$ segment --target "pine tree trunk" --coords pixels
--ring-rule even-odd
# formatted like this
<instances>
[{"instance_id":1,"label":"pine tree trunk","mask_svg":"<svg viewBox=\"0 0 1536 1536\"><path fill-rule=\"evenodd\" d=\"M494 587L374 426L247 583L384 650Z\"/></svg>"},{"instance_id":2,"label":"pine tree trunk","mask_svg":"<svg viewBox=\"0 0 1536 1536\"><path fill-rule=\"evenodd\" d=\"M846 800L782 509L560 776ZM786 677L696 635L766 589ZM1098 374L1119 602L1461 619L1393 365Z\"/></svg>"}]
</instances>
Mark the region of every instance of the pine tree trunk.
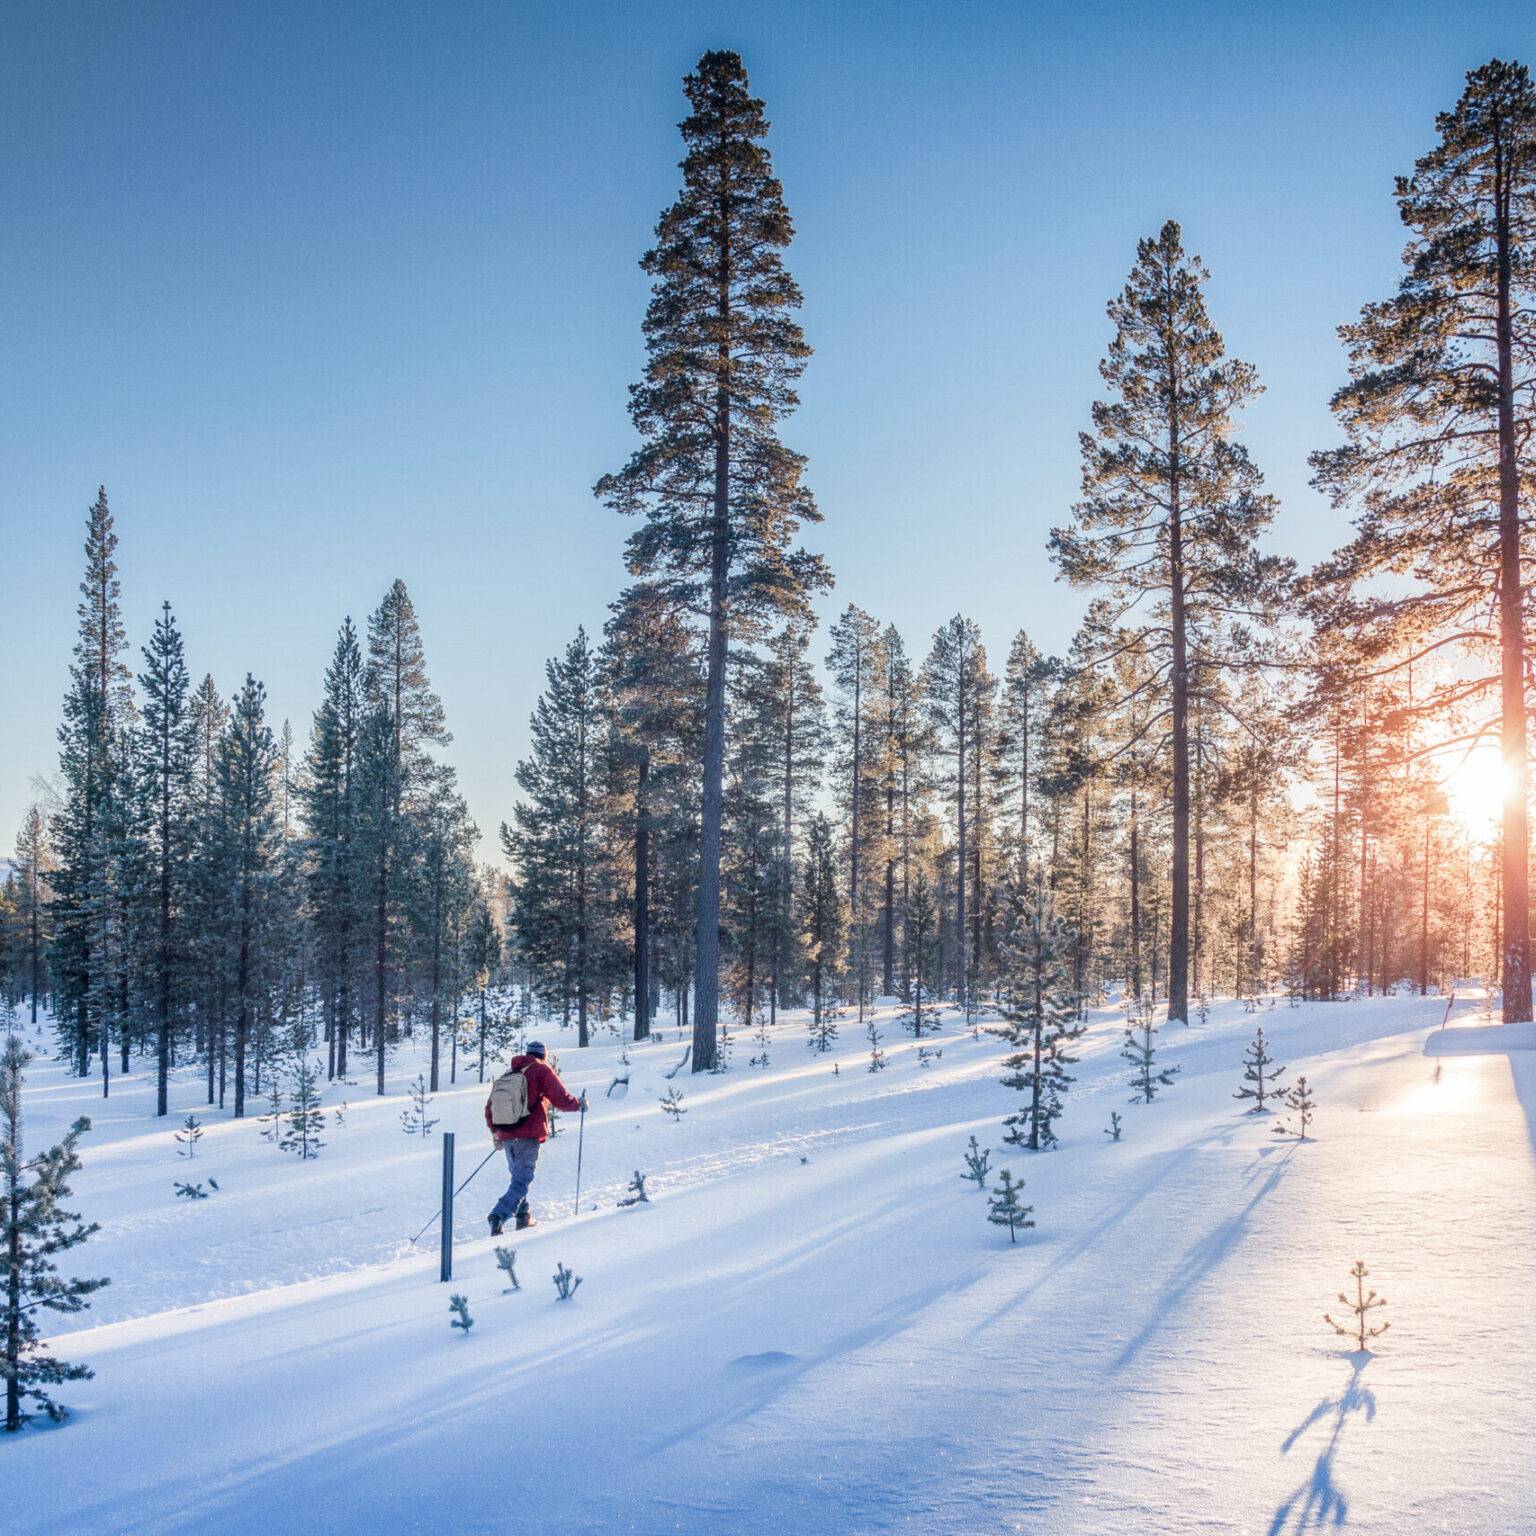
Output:
<instances>
[{"instance_id":1,"label":"pine tree trunk","mask_svg":"<svg viewBox=\"0 0 1536 1536\"><path fill-rule=\"evenodd\" d=\"M168 1113L168 1082L170 1058L171 958L170 780L171 776L170 747L171 736L169 710L167 705L163 710L161 733L160 773L159 966L157 1037L157 1116L162 1117Z\"/></svg>"},{"instance_id":2,"label":"pine tree trunk","mask_svg":"<svg viewBox=\"0 0 1536 1536\"><path fill-rule=\"evenodd\" d=\"M35 1026L38 1020L40 977L40 923L37 855L34 851L29 873L30 895L30 924L31 1023Z\"/></svg>"},{"instance_id":3,"label":"pine tree trunk","mask_svg":"<svg viewBox=\"0 0 1536 1536\"><path fill-rule=\"evenodd\" d=\"M375 958L376 999L374 1024L376 1068L376 1094L383 1097L385 1091L386 1020L388 976L388 855L387 841L381 843L378 869L379 889L376 917Z\"/></svg>"},{"instance_id":4,"label":"pine tree trunk","mask_svg":"<svg viewBox=\"0 0 1536 1536\"><path fill-rule=\"evenodd\" d=\"M862 694L861 690L863 661L861 641L856 640L854 662L853 746L851 770L851 834L850 921L854 955L855 982L861 1022L864 1008L864 938L860 900L860 844L862 759L861 754Z\"/></svg>"},{"instance_id":5,"label":"pine tree trunk","mask_svg":"<svg viewBox=\"0 0 1536 1536\"><path fill-rule=\"evenodd\" d=\"M979 712L973 719L972 730L974 759L972 779L973 817L974 832L972 854L971 926L972 930L970 972L973 987L980 984L982 954L982 916L983 894L982 867L984 819L982 801L982 739Z\"/></svg>"},{"instance_id":6,"label":"pine tree trunk","mask_svg":"<svg viewBox=\"0 0 1536 1536\"><path fill-rule=\"evenodd\" d=\"M731 437L730 398L728 388L730 313L730 275L726 242L721 241L717 315L720 325L719 371L715 405L715 451L703 774L701 816L692 1071L698 1073L716 1067L719 972L719 922L725 728L725 684L727 640L727 581L729 566L729 480Z\"/></svg>"},{"instance_id":7,"label":"pine tree trunk","mask_svg":"<svg viewBox=\"0 0 1536 1536\"><path fill-rule=\"evenodd\" d=\"M587 887L587 840L589 809L586 777L587 769L587 724L584 706L578 727L577 814L577 868L576 873L577 923L577 975L578 1047L585 1048L589 1043L589 1024L590 984L588 949L589 945Z\"/></svg>"},{"instance_id":8,"label":"pine tree trunk","mask_svg":"<svg viewBox=\"0 0 1536 1536\"><path fill-rule=\"evenodd\" d=\"M649 828L647 794L650 763L648 748L642 747L637 768L634 857L635 865L633 904L634 950L634 1021L633 1038L637 1040L648 1038L650 1031L650 1004Z\"/></svg>"},{"instance_id":9,"label":"pine tree trunk","mask_svg":"<svg viewBox=\"0 0 1536 1536\"><path fill-rule=\"evenodd\" d=\"M1421 891L1419 977L1420 996L1427 996L1428 970L1428 940L1430 829L1429 817L1426 811L1423 835L1423 865Z\"/></svg>"},{"instance_id":10,"label":"pine tree trunk","mask_svg":"<svg viewBox=\"0 0 1536 1536\"><path fill-rule=\"evenodd\" d=\"M237 1005L235 1047L235 1093L234 1116L239 1118L244 1116L246 1055L249 1026L250 942L250 889L248 879L242 882L241 901L241 915L237 971Z\"/></svg>"},{"instance_id":11,"label":"pine tree trunk","mask_svg":"<svg viewBox=\"0 0 1536 1536\"><path fill-rule=\"evenodd\" d=\"M1256 995L1259 989L1257 937L1257 846L1258 788L1256 779L1250 787L1250 811L1248 877L1249 905L1247 928L1247 956L1244 969L1250 995Z\"/></svg>"},{"instance_id":12,"label":"pine tree trunk","mask_svg":"<svg viewBox=\"0 0 1536 1536\"><path fill-rule=\"evenodd\" d=\"M1139 812L1137 792L1133 788L1130 801L1129 847L1130 861L1130 929L1132 994L1139 1002L1142 992L1140 926Z\"/></svg>"},{"instance_id":13,"label":"pine tree trunk","mask_svg":"<svg viewBox=\"0 0 1536 1536\"><path fill-rule=\"evenodd\" d=\"M430 1017L430 1091L434 1093L439 1089L441 1009L440 1003L441 977L442 886L443 880L442 859L439 859L434 875L434 899L432 965L432 991Z\"/></svg>"},{"instance_id":14,"label":"pine tree trunk","mask_svg":"<svg viewBox=\"0 0 1536 1536\"><path fill-rule=\"evenodd\" d=\"M966 925L967 909L966 872L967 850L966 805L966 755L968 743L966 732L966 666L962 650L958 666L957 729L957 881L955 946L957 965L957 996L963 1006L969 1009L968 973L966 963Z\"/></svg>"},{"instance_id":15,"label":"pine tree trunk","mask_svg":"<svg viewBox=\"0 0 1536 1536\"><path fill-rule=\"evenodd\" d=\"M887 697L885 770L886 792L885 843L886 848L882 970L882 995L889 997L894 994L895 950L895 776L890 750L895 734L895 715L892 691L888 680Z\"/></svg>"},{"instance_id":16,"label":"pine tree trunk","mask_svg":"<svg viewBox=\"0 0 1536 1536\"><path fill-rule=\"evenodd\" d=\"M1502 815L1503 992L1502 1019L1506 1023L1532 1020L1532 985L1529 934L1529 844L1528 811L1529 779L1525 687L1524 599L1513 373L1511 193L1509 161L1500 124L1494 124L1495 181L1495 229L1497 272L1496 342L1499 497L1499 599L1501 658L1501 750L1507 782Z\"/></svg>"},{"instance_id":17,"label":"pine tree trunk","mask_svg":"<svg viewBox=\"0 0 1536 1536\"><path fill-rule=\"evenodd\" d=\"M1179 474L1177 458L1178 427L1176 414L1170 412L1169 430L1173 461L1170 476L1170 567L1172 664L1171 677L1172 801L1171 918L1170 922L1167 1019L1188 1022L1188 976L1190 941L1190 882L1189 878L1190 790L1188 723L1189 674L1188 670Z\"/></svg>"},{"instance_id":18,"label":"pine tree trunk","mask_svg":"<svg viewBox=\"0 0 1536 1536\"><path fill-rule=\"evenodd\" d=\"M20 1131L11 1126L18 1143L14 1170L8 1167L6 1178L6 1232L8 1251L5 1370L6 1382L6 1432L17 1433L22 1427L20 1404L21 1304L21 1279L22 1271L19 1161L20 1157Z\"/></svg>"}]
</instances>

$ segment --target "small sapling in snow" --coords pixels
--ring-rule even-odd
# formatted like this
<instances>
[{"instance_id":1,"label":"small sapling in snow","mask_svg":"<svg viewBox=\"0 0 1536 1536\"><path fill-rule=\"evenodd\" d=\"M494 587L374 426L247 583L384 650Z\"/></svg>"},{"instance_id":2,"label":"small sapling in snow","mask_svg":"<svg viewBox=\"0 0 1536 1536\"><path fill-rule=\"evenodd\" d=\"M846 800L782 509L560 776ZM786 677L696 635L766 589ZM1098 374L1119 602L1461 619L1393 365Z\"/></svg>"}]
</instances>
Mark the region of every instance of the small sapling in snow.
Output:
<instances>
[{"instance_id":1,"label":"small sapling in snow","mask_svg":"<svg viewBox=\"0 0 1536 1536\"><path fill-rule=\"evenodd\" d=\"M188 1114L181 1129L174 1133L174 1139L178 1144L177 1155L191 1158L196 1156L196 1143L205 1135L195 1114Z\"/></svg>"},{"instance_id":2,"label":"small sapling in snow","mask_svg":"<svg viewBox=\"0 0 1536 1536\"><path fill-rule=\"evenodd\" d=\"M1033 1206L1023 1204L1019 1197L1024 1187L1023 1181L1015 1182L1009 1170L1005 1168L999 1174L999 1184L989 1197L988 1208L988 1220L994 1224L1008 1227L1011 1242L1016 1242L1017 1231L1033 1228L1035 1224L1031 1218Z\"/></svg>"},{"instance_id":3,"label":"small sapling in snow","mask_svg":"<svg viewBox=\"0 0 1536 1536\"><path fill-rule=\"evenodd\" d=\"M924 1045L919 1045L917 1052L917 1058L921 1067L930 1068L935 1060L942 1058L942 1048L932 1049Z\"/></svg>"},{"instance_id":4,"label":"small sapling in snow","mask_svg":"<svg viewBox=\"0 0 1536 1536\"><path fill-rule=\"evenodd\" d=\"M980 1190L985 1188L989 1170L990 1149L980 1149L974 1134L969 1139L968 1148L964 1155L967 1171L959 1176L964 1180L973 1181Z\"/></svg>"},{"instance_id":5,"label":"small sapling in snow","mask_svg":"<svg viewBox=\"0 0 1536 1536\"><path fill-rule=\"evenodd\" d=\"M423 1075L419 1072L411 1087L411 1106L400 1115L402 1127L407 1135L429 1136L439 1120L435 1118L429 1118L427 1113L431 1100Z\"/></svg>"},{"instance_id":6,"label":"small sapling in snow","mask_svg":"<svg viewBox=\"0 0 1536 1536\"><path fill-rule=\"evenodd\" d=\"M454 1314L450 1321L451 1328L459 1329L466 1337L475 1322L469 1312L467 1298L460 1294L453 1294L449 1300L450 1311Z\"/></svg>"},{"instance_id":7,"label":"small sapling in snow","mask_svg":"<svg viewBox=\"0 0 1536 1536\"><path fill-rule=\"evenodd\" d=\"M1244 1082L1233 1095L1237 1100L1251 1099L1255 1101L1249 1113L1264 1113L1267 1099L1278 1099L1282 1093L1278 1080L1284 1068L1275 1065L1273 1059L1267 1055L1267 1043L1262 1026L1259 1026L1244 1058Z\"/></svg>"},{"instance_id":8,"label":"small sapling in snow","mask_svg":"<svg viewBox=\"0 0 1536 1536\"><path fill-rule=\"evenodd\" d=\"M1134 1016L1127 1022L1121 1055L1132 1067L1131 1085L1135 1091L1131 1103L1151 1103L1160 1087L1169 1086L1180 1069L1176 1066L1159 1068L1156 1064L1156 1033L1150 1008L1141 1009L1139 1020Z\"/></svg>"},{"instance_id":9,"label":"small sapling in snow","mask_svg":"<svg viewBox=\"0 0 1536 1536\"><path fill-rule=\"evenodd\" d=\"M868 1071L872 1073L884 1070L887 1064L887 1058L881 1047L880 1043L883 1038L872 1020L867 1026L866 1035L870 1043L870 1059Z\"/></svg>"},{"instance_id":10,"label":"small sapling in snow","mask_svg":"<svg viewBox=\"0 0 1536 1536\"><path fill-rule=\"evenodd\" d=\"M321 1062L302 1056L295 1065L290 1105L278 1142L282 1150L296 1152L303 1161L317 1156L324 1143L322 1135L324 1117L319 1103Z\"/></svg>"},{"instance_id":11,"label":"small sapling in snow","mask_svg":"<svg viewBox=\"0 0 1536 1536\"><path fill-rule=\"evenodd\" d=\"M1001 1023L987 1027L1014 1048L1004 1060L1003 1084L1026 1095L1023 1107L1005 1119L1005 1142L1034 1151L1047 1150L1058 1142L1053 1126L1061 1111L1061 1097L1074 1081L1066 1068L1077 1060L1070 1050L1086 1029L1078 1020L1079 999L1073 977L1078 944L1075 929L1055 910L1051 894L1038 884L1034 890L1015 894L1009 899L1005 941L1001 950L1002 972Z\"/></svg>"},{"instance_id":12,"label":"small sapling in snow","mask_svg":"<svg viewBox=\"0 0 1536 1536\"><path fill-rule=\"evenodd\" d=\"M581 1277L577 1276L561 1262L552 1279L557 1292L557 1298L562 1301L570 1300L581 1283Z\"/></svg>"},{"instance_id":13,"label":"small sapling in snow","mask_svg":"<svg viewBox=\"0 0 1536 1536\"><path fill-rule=\"evenodd\" d=\"M282 1123L284 1108L281 1087L274 1074L269 1084L268 1103L268 1112L258 1118L261 1136L269 1141L277 1142L282 1132Z\"/></svg>"},{"instance_id":14,"label":"small sapling in snow","mask_svg":"<svg viewBox=\"0 0 1536 1536\"><path fill-rule=\"evenodd\" d=\"M825 1007L818 1015L814 1017L808 1027L810 1038L808 1042L810 1048L819 1053L829 1052L838 1034L837 1019L840 1015L834 1010Z\"/></svg>"},{"instance_id":15,"label":"small sapling in snow","mask_svg":"<svg viewBox=\"0 0 1536 1536\"><path fill-rule=\"evenodd\" d=\"M346 1123L345 1116L349 1106L347 1100L343 1099L333 1110L336 1127L345 1128Z\"/></svg>"},{"instance_id":16,"label":"small sapling in snow","mask_svg":"<svg viewBox=\"0 0 1536 1536\"><path fill-rule=\"evenodd\" d=\"M199 1200L208 1198L208 1193L203 1187L201 1182L194 1184L183 1182L178 1182L173 1186L177 1197L193 1200Z\"/></svg>"},{"instance_id":17,"label":"small sapling in snow","mask_svg":"<svg viewBox=\"0 0 1536 1536\"><path fill-rule=\"evenodd\" d=\"M619 1207L627 1207L650 1202L646 1189L646 1177L637 1169L628 1187L629 1194L618 1201Z\"/></svg>"},{"instance_id":18,"label":"small sapling in snow","mask_svg":"<svg viewBox=\"0 0 1536 1536\"><path fill-rule=\"evenodd\" d=\"M501 1294L508 1294L521 1289L515 1270L516 1250L497 1245L494 1252L498 1268L503 1271L510 1283Z\"/></svg>"},{"instance_id":19,"label":"small sapling in snow","mask_svg":"<svg viewBox=\"0 0 1536 1536\"><path fill-rule=\"evenodd\" d=\"M1122 1136L1122 1118L1118 1111L1112 1111L1110 1115L1110 1122L1104 1132L1113 1142L1118 1142Z\"/></svg>"},{"instance_id":20,"label":"small sapling in snow","mask_svg":"<svg viewBox=\"0 0 1536 1536\"><path fill-rule=\"evenodd\" d=\"M1296 1082L1284 1096L1283 1101L1287 1111L1295 1117L1295 1124L1281 1120L1272 1127L1274 1135L1295 1136L1297 1140L1303 1142L1308 1139L1307 1131L1314 1117L1315 1105L1305 1076L1298 1076Z\"/></svg>"},{"instance_id":21,"label":"small sapling in snow","mask_svg":"<svg viewBox=\"0 0 1536 1536\"><path fill-rule=\"evenodd\" d=\"M1355 1339L1357 1350L1366 1351L1368 1340L1379 1336L1389 1329L1391 1323L1385 1322L1373 1326L1369 1324L1369 1316L1374 1310L1385 1307L1387 1299L1378 1296L1375 1290L1366 1291L1363 1283L1369 1272L1363 1260L1357 1260L1349 1275L1356 1280L1356 1296L1352 1299L1343 1290L1338 1295L1339 1302L1353 1314L1353 1322L1347 1326L1341 1325L1325 1312L1324 1318L1333 1328L1336 1334Z\"/></svg>"},{"instance_id":22,"label":"small sapling in snow","mask_svg":"<svg viewBox=\"0 0 1536 1536\"><path fill-rule=\"evenodd\" d=\"M673 1117L675 1123L680 1122L681 1116L688 1111L682 1102L684 1096L674 1087L669 1088L667 1095L659 1101L662 1110Z\"/></svg>"}]
</instances>

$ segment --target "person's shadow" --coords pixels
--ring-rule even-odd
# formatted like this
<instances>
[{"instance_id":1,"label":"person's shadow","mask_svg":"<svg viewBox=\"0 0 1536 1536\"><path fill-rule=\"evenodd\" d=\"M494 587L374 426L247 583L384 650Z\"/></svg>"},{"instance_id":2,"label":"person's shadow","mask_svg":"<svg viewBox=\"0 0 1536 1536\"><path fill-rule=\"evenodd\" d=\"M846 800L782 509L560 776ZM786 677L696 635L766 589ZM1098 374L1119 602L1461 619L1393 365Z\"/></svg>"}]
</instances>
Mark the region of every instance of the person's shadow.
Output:
<instances>
[{"instance_id":1,"label":"person's shadow","mask_svg":"<svg viewBox=\"0 0 1536 1536\"><path fill-rule=\"evenodd\" d=\"M1347 1424L1353 1415L1363 1413L1367 1423L1375 1419L1376 1397L1362 1382L1363 1370L1373 1357L1370 1351L1351 1351L1343 1357L1350 1362L1350 1374L1343 1391L1336 1397L1324 1397L1286 1438L1280 1449L1284 1455L1311 1429L1322 1422L1327 1424L1327 1435L1318 1452L1311 1474L1277 1509L1268 1529L1268 1536L1281 1536L1284 1532L1306 1533L1345 1525L1349 1503L1335 1476L1335 1459Z\"/></svg>"}]
</instances>

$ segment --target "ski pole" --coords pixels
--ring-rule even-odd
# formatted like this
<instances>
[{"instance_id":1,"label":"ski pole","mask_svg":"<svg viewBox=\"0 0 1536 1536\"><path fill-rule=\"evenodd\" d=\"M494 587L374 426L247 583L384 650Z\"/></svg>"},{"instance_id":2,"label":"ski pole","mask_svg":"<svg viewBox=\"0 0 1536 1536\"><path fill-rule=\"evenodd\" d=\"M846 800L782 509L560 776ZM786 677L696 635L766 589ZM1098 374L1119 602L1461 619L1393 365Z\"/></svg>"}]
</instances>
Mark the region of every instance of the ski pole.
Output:
<instances>
[{"instance_id":1,"label":"ski pole","mask_svg":"<svg viewBox=\"0 0 1536 1536\"><path fill-rule=\"evenodd\" d=\"M575 1214L579 1214L579 1202L584 1134L584 1122L586 1110L585 1101L585 1095L583 1095L583 1101L580 1113L578 1137L578 1163L576 1177Z\"/></svg>"},{"instance_id":2,"label":"ski pole","mask_svg":"<svg viewBox=\"0 0 1536 1536\"><path fill-rule=\"evenodd\" d=\"M491 1158L500 1148L500 1144L496 1144L476 1168L458 1187L454 1192L455 1198L466 1187ZM423 1227L410 1241L410 1245L414 1245L438 1218L442 1213L443 1207L441 1206Z\"/></svg>"}]
</instances>

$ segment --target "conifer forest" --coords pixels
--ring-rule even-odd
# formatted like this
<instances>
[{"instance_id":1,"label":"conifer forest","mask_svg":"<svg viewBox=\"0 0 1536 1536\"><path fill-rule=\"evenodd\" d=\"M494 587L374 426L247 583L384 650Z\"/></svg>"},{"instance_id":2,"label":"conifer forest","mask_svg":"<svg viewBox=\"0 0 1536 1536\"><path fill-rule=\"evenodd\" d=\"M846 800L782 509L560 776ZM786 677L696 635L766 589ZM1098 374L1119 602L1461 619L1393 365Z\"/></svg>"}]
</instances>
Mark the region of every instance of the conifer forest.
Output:
<instances>
[{"instance_id":1,"label":"conifer forest","mask_svg":"<svg viewBox=\"0 0 1536 1536\"><path fill-rule=\"evenodd\" d=\"M1413 150L1371 194L1400 251L1333 327L1332 375L1287 404L1313 433L1293 463L1262 462L1250 430L1280 331L1230 320L1216 202L1139 186L1094 241L1115 256L1095 314L1042 322L1098 382L1009 430L1070 458L1075 494L1005 487L1050 602L976 600L1017 580L959 500L914 527L857 504L815 417L858 373L810 275L859 258L860 229L807 223L796 186L862 171L837 149L868 81L828 95L798 7L780 47L652 17L677 67L624 100L675 126L652 227L590 213L608 284L589 296L630 377L596 396L599 449L547 448L623 541L619 558L568 545L584 585L537 676L507 647L527 591L571 576L533 560L504 574L505 605L425 600L419 576L458 535L430 509L400 552L338 479L330 649L299 653L308 695L295 700L281 615L235 665L193 586L149 564L144 484L100 461L38 506L0 488L4 537L67 522L73 565L4 560L32 601L75 618L71 653L26 653L63 691L4 731L15 847L0 865L0 1221L6 1415L0 1474L21 1532L258 1530L288 1511L317 1530L506 1531L508 1498L555 1532L1173 1531L1534 1532L1536 1071L1531 910L1536 509L1536 84L1491 14L1356 5L1352 20L1458 39L1433 66L1371 88ZM951 64L944 19L894 7L918 114L942 167L967 90L921 83ZM1156 27L1141 7L1105 0L1105 90ZM471 648L511 658L531 715L461 684ZM919 346L930 307L991 302L935 273L889 341ZM527 1083L531 1190L486 1095ZM422 61L513 21L449 13L418 26ZM371 162L336 198L415 197L417 164ZM461 217L445 195L384 219L423 250ZM970 575L951 593L924 572L924 540L961 542ZM362 47L340 7L321 54L351 90ZM359 599L346 544L376 546L399 573ZM491 721L497 761L471 776L454 735ZM229 190L278 222L299 193L256 182ZM1260 49L1247 21L1195 6L1233 50ZM576 46L626 7L544 22ZM873 589L856 567L878 550L910 573ZM572 199L590 168L541 141ZM281 569L279 538L239 544L239 559ZM406 43L391 5L369 69ZM275 285L337 257L294 248ZM1277 486L1308 487L1310 543ZM50 44L109 18L36 21ZM1029 288L1040 232L1003 281ZM531 335L562 321L523 290ZM222 569L219 607L239 612L242 577ZM608 105L604 132L652 131ZM913 618L920 585L948 618ZM464 101L485 87L469 49Z\"/></svg>"}]
</instances>

